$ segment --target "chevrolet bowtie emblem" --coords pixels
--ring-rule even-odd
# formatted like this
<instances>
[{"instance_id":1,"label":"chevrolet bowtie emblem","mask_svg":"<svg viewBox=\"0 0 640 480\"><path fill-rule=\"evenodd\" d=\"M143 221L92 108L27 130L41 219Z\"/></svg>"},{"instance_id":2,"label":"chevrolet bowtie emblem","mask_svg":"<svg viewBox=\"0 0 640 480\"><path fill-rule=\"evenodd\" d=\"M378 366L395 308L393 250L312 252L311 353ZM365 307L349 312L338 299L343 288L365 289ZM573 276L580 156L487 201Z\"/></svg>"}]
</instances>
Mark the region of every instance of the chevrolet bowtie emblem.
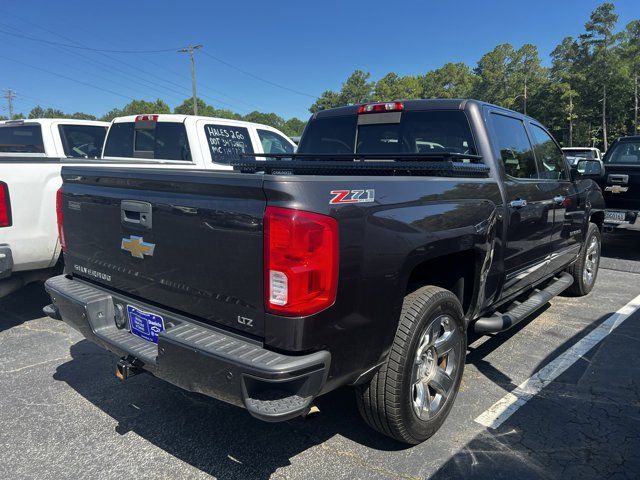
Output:
<instances>
[{"instance_id":1,"label":"chevrolet bowtie emblem","mask_svg":"<svg viewBox=\"0 0 640 480\"><path fill-rule=\"evenodd\" d=\"M130 238L122 238L121 249L129 252L132 256L136 258L143 259L145 255L152 256L155 248L155 244L144 242L143 237L131 235Z\"/></svg>"},{"instance_id":2,"label":"chevrolet bowtie emblem","mask_svg":"<svg viewBox=\"0 0 640 480\"><path fill-rule=\"evenodd\" d=\"M611 186L607 186L604 190L613 193L623 193L627 192L629 188L627 187L622 186L618 185L615 185Z\"/></svg>"}]
</instances>

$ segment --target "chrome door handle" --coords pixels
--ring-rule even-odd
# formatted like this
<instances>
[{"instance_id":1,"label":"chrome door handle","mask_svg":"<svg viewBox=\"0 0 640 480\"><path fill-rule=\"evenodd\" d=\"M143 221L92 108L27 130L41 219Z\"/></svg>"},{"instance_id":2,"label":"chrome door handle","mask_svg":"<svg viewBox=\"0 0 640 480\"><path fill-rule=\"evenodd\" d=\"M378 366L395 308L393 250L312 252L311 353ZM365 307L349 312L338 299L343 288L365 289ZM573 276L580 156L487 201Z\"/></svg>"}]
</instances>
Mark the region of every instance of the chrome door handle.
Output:
<instances>
[{"instance_id":1,"label":"chrome door handle","mask_svg":"<svg viewBox=\"0 0 640 480\"><path fill-rule=\"evenodd\" d=\"M559 205L563 203L565 199L565 197L563 196L555 196L553 199L554 202Z\"/></svg>"},{"instance_id":2,"label":"chrome door handle","mask_svg":"<svg viewBox=\"0 0 640 480\"><path fill-rule=\"evenodd\" d=\"M516 199L512 201L511 201L509 205L513 208L521 208L527 205L527 201L523 199Z\"/></svg>"}]
</instances>

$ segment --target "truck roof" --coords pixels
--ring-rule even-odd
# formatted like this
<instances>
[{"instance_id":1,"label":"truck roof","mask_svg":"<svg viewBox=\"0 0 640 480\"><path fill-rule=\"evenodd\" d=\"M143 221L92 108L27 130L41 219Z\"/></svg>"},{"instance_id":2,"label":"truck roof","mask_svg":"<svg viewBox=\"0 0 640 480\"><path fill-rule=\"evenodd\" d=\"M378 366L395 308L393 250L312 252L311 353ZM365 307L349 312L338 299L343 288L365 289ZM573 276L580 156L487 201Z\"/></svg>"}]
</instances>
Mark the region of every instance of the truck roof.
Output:
<instances>
[{"instance_id":1,"label":"truck roof","mask_svg":"<svg viewBox=\"0 0 640 480\"><path fill-rule=\"evenodd\" d=\"M491 106L492 108L499 109L519 117L537 121L533 118L516 111L511 110L500 106L473 99L400 99L392 101L402 102L404 105L404 111L412 111L437 109L442 110L464 110L469 105L474 105L478 107L485 106ZM315 113L312 118L323 118L327 117L351 115L356 114L358 107L362 104L356 104L347 106L323 110ZM364 102L365 104L370 103L380 103L378 102Z\"/></svg>"},{"instance_id":2,"label":"truck roof","mask_svg":"<svg viewBox=\"0 0 640 480\"><path fill-rule=\"evenodd\" d=\"M61 123L77 125L92 125L108 127L110 123L108 122L92 120L75 119L61 118L44 118L40 119L36 118L37 119L27 119L5 120L0 121L0 125L10 125L31 124L36 123L45 126L54 123Z\"/></svg>"},{"instance_id":3,"label":"truck roof","mask_svg":"<svg viewBox=\"0 0 640 480\"><path fill-rule=\"evenodd\" d=\"M158 117L157 122L169 122L182 123L188 119L213 121L221 123L239 126L245 126L252 125L262 127L269 129L274 129L274 127L258 123L232 119L218 117L200 116L180 114L144 114L147 115L157 115ZM139 115L130 115L128 116L116 117L111 121L114 123L134 122Z\"/></svg>"}]
</instances>

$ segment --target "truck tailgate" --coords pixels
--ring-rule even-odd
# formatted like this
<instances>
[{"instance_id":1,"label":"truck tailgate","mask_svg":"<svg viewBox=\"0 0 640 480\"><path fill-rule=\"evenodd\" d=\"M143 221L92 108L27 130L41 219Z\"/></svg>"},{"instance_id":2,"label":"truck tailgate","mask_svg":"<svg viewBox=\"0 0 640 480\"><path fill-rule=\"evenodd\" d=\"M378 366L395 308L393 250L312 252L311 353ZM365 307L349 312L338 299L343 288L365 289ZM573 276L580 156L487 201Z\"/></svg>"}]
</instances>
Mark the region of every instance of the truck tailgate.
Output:
<instances>
[{"instance_id":1,"label":"truck tailgate","mask_svg":"<svg viewBox=\"0 0 640 480\"><path fill-rule=\"evenodd\" d=\"M266 202L261 177L190 170L109 169L64 167L62 172L64 182L61 200L66 244L66 270L76 275L150 302L196 317L206 323L231 327L259 336L264 336L263 275L262 270L263 242L262 221Z\"/></svg>"},{"instance_id":2,"label":"truck tailgate","mask_svg":"<svg viewBox=\"0 0 640 480\"><path fill-rule=\"evenodd\" d=\"M610 209L621 209L640 210L640 165L624 165L606 164L606 175L602 187L606 205Z\"/></svg>"}]
</instances>

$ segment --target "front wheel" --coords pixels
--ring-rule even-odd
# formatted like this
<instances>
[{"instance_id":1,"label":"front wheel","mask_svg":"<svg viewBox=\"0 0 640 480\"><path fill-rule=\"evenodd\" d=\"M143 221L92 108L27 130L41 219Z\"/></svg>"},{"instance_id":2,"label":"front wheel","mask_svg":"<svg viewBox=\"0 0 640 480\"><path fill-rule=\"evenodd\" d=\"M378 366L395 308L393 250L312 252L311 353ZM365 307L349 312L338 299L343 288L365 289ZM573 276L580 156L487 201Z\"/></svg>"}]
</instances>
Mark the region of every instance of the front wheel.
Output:
<instances>
[{"instance_id":1,"label":"front wheel","mask_svg":"<svg viewBox=\"0 0 640 480\"><path fill-rule=\"evenodd\" d=\"M357 390L357 402L361 415L370 426L382 433L405 443L417 444L432 436L444 422L453 404L459 388L465 363L466 349L466 338L462 308L457 297L449 291L435 286L425 286L406 296L404 300L400 321L388 359L367 385L360 386Z\"/></svg>"},{"instance_id":2,"label":"front wheel","mask_svg":"<svg viewBox=\"0 0 640 480\"><path fill-rule=\"evenodd\" d=\"M601 236L599 228L594 223L589 223L584 245L578 259L566 271L573 276L574 282L567 291L570 295L579 296L584 296L591 292L595 284L599 267L601 248Z\"/></svg>"}]
</instances>

